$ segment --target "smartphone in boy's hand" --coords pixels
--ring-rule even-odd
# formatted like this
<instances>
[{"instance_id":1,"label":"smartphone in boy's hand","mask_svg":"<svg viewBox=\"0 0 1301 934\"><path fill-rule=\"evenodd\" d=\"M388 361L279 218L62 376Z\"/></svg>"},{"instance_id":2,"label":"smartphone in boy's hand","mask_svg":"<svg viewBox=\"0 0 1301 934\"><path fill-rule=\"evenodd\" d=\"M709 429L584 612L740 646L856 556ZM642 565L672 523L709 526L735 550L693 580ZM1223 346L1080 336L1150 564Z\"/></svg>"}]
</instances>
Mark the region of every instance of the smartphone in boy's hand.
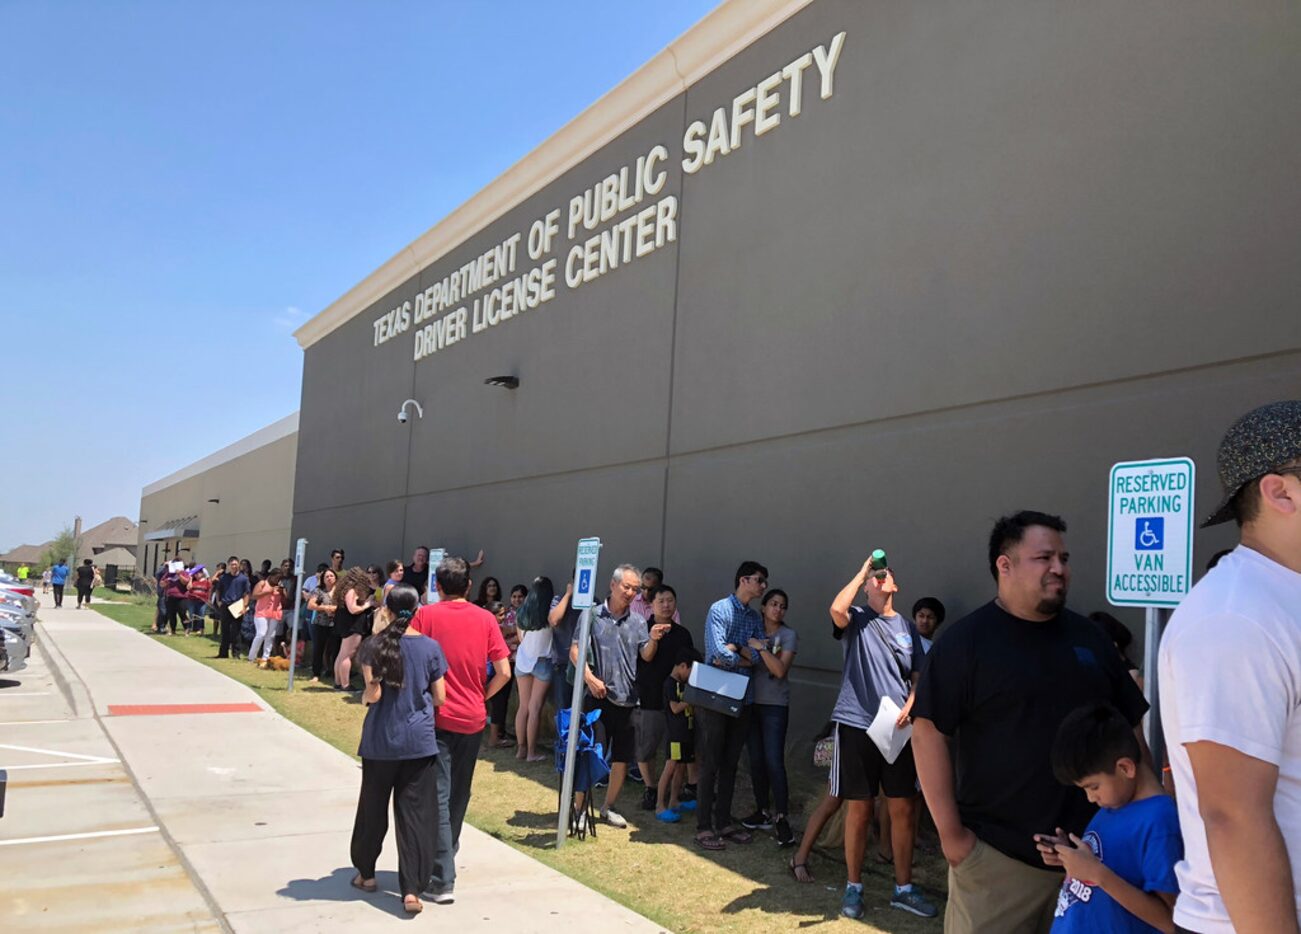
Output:
<instances>
[{"instance_id":1,"label":"smartphone in boy's hand","mask_svg":"<svg viewBox=\"0 0 1301 934\"><path fill-rule=\"evenodd\" d=\"M1064 866L1056 849L1058 845L1069 845L1070 841L1064 830L1058 827L1055 834L1038 834L1034 835L1036 846L1045 865L1060 868Z\"/></svg>"}]
</instances>

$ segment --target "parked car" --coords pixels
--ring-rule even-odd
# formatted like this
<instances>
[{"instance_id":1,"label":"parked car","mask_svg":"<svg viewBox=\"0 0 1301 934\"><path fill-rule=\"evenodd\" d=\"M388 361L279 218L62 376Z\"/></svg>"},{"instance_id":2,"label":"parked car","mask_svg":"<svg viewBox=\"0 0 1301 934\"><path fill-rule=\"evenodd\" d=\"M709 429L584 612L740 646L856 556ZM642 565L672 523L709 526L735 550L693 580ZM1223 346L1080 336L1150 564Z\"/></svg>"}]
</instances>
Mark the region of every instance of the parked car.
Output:
<instances>
[{"instance_id":1,"label":"parked car","mask_svg":"<svg viewBox=\"0 0 1301 934\"><path fill-rule=\"evenodd\" d=\"M30 651L29 646L18 632L0 626L0 672L12 673L25 669L27 665L27 658Z\"/></svg>"},{"instance_id":2,"label":"parked car","mask_svg":"<svg viewBox=\"0 0 1301 934\"><path fill-rule=\"evenodd\" d=\"M34 616L38 608L38 604L33 598L27 597L12 591L0 589L0 608L7 608Z\"/></svg>"},{"instance_id":3,"label":"parked car","mask_svg":"<svg viewBox=\"0 0 1301 934\"><path fill-rule=\"evenodd\" d=\"M35 617L26 614L15 613L5 607L0 607L0 627L19 632L29 647L35 642L34 633Z\"/></svg>"}]
</instances>

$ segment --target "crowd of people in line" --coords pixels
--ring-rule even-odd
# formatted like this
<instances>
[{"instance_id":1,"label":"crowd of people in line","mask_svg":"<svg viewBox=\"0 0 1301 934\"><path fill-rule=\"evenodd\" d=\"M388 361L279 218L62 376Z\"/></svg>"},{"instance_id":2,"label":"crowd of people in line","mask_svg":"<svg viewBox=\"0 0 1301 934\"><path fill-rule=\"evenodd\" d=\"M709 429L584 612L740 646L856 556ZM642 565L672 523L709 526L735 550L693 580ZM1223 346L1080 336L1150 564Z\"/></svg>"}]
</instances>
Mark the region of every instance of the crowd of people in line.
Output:
<instances>
[{"instance_id":1,"label":"crowd of people in line","mask_svg":"<svg viewBox=\"0 0 1301 934\"><path fill-rule=\"evenodd\" d=\"M304 649L286 644L285 612L305 608L313 679L359 694L368 708L360 746L363 776L352 843L353 885L369 892L393 801L403 902L409 912L453 899L456 852L481 744L510 749L529 763L551 759L538 742L547 704L564 710L579 679L610 771L599 809L582 788L571 802L578 820L627 827L620 799L630 773L644 782L640 806L668 825L694 818L694 843L708 853L751 843L759 830L796 849L788 864L795 880L809 884L811 849L831 816L844 807L845 916L864 917L862 869L875 818L882 862L894 864L891 906L930 918L939 909L911 878L920 815L928 811L949 868L945 934L966 932L1297 931L1301 828L1301 402L1256 409L1233 426L1219 449L1225 499L1207 524L1237 520L1242 544L1222 554L1176 612L1161 650L1160 686L1168 759L1154 763L1141 726L1149 708L1137 667L1128 657L1130 630L1108 613L1080 616L1065 607L1071 572L1062 518L1027 510L997 520L986 552L996 596L937 636L947 611L935 596L914 601L909 619L895 604L902 576L880 551L868 558L830 603L827 636L840 642L844 658L839 692L814 757L831 773L825 793L796 840L785 760L792 666L801 637L786 621L790 599L758 561L740 562L729 591L705 613L701 646L681 621L676 592L657 568L617 565L604 600L582 611L545 576L504 591L490 576L472 593L472 563L452 555L430 568L428 548L417 548L411 563L348 568L339 549L296 591L291 562L257 573L233 556L205 589L203 568L164 576L159 628L204 604L216 609L223 657L247 643L251 660ZM692 673L699 665L747 678L737 710L692 699ZM745 819L733 816L739 762L747 749L755 808ZM578 632L590 631L581 671ZM515 717L507 723L511 689L519 694Z\"/></svg>"}]
</instances>

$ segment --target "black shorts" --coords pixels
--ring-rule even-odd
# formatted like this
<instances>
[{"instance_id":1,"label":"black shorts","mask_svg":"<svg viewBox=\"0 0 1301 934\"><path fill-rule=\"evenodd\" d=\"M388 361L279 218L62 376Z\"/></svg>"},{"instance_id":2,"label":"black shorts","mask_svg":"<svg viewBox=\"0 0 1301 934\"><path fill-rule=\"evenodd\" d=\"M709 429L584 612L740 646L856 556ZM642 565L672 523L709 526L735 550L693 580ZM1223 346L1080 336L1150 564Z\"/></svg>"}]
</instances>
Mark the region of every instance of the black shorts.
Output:
<instances>
[{"instance_id":1,"label":"black shorts","mask_svg":"<svg viewBox=\"0 0 1301 934\"><path fill-rule=\"evenodd\" d=\"M837 724L835 731L835 747L830 776L830 793L845 800L869 800L875 798L879 788L887 798L910 798L917 795L917 776L911 743L907 744L894 763L887 763L876 745L863 729Z\"/></svg>"},{"instance_id":2,"label":"black shorts","mask_svg":"<svg viewBox=\"0 0 1301 934\"><path fill-rule=\"evenodd\" d=\"M612 763L634 763L636 759L636 732L633 720L634 707L621 707L606 700L598 700L595 705L602 712L593 729L596 739L605 748L608 761Z\"/></svg>"},{"instance_id":3,"label":"black shorts","mask_svg":"<svg viewBox=\"0 0 1301 934\"><path fill-rule=\"evenodd\" d=\"M666 760L689 765L695 761L693 737L689 730L683 734L675 735L671 733L666 740Z\"/></svg>"}]
</instances>

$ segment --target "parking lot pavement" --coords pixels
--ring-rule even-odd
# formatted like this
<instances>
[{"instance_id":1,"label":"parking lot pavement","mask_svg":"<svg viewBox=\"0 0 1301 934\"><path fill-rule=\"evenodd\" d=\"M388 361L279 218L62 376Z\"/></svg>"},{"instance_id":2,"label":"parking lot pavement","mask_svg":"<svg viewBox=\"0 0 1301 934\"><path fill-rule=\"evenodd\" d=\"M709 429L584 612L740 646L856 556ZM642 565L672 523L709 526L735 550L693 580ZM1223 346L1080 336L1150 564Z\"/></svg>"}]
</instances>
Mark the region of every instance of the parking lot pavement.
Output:
<instances>
[{"instance_id":1,"label":"parking lot pavement","mask_svg":"<svg viewBox=\"0 0 1301 934\"><path fill-rule=\"evenodd\" d=\"M4 816L0 820L0 928L4 931L220 931L224 927L191 877L122 763L116 748L86 704L81 710L69 700L51 675L49 658L39 643L24 671L0 677L0 766L8 776Z\"/></svg>"},{"instance_id":2,"label":"parking lot pavement","mask_svg":"<svg viewBox=\"0 0 1301 934\"><path fill-rule=\"evenodd\" d=\"M26 817L0 820L0 834L38 855L17 879L0 881L0 931L69 928L87 929L277 931L380 931L408 923L396 892L396 856L391 832L377 866L378 894L363 895L351 887L350 838L360 780L359 762L275 713L249 688L137 631L94 613L42 609L38 633L53 669L35 663L11 697L12 724L0 726L0 763L46 765L14 773L30 781L85 780L86 784L42 794L40 785L15 790L10 803ZM438 925L464 934L481 931L654 934L662 929L644 917L467 825L457 855L456 903L429 904L417 923ZM34 839L105 830L116 835L38 842ZM40 742L12 739L25 729ZM5 865L5 840L0 839L0 868ZM130 907L114 885L134 899ZM41 918L58 918L43 928Z\"/></svg>"}]
</instances>

